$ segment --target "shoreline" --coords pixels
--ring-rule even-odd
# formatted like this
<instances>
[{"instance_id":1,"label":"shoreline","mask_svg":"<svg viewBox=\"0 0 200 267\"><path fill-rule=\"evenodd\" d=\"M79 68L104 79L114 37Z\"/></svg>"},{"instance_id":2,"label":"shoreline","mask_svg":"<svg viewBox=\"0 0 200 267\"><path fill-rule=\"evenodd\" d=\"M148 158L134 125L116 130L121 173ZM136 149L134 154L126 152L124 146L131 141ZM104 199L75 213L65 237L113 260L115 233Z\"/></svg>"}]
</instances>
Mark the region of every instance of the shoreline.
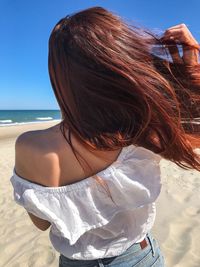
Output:
<instances>
[{"instance_id":1,"label":"shoreline","mask_svg":"<svg viewBox=\"0 0 200 267\"><path fill-rule=\"evenodd\" d=\"M18 126L22 125L37 124L49 122L59 122L62 120L60 119L52 119L50 120L44 120L32 121L22 122L18 122L8 123L0 124L0 127L7 127Z\"/></svg>"}]
</instances>

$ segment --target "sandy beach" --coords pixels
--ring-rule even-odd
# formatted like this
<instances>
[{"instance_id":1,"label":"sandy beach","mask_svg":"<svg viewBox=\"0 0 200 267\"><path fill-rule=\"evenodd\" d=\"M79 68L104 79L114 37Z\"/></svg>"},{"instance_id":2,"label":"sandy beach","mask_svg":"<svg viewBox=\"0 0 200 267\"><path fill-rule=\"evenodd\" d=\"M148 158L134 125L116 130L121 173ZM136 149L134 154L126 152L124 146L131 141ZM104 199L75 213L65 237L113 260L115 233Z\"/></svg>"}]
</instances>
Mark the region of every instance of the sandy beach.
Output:
<instances>
[{"instance_id":1,"label":"sandy beach","mask_svg":"<svg viewBox=\"0 0 200 267\"><path fill-rule=\"evenodd\" d=\"M157 216L152 232L157 239L164 254L167 267L200 267L200 250L199 246L200 232L200 172L194 171L187 171L168 161L162 160L160 164L161 168L163 187L160 195L157 201ZM43 123L4 127L0 127L0 172L1 176L0 197L0 213L1 217L0 224L0 267L50 267L54 267L58 266L58 254L51 245L48 236L49 229L44 232L41 231L34 226L25 210L14 202L13 197L13 190L10 183L10 179L14 165L14 146L16 138L20 133L31 130L45 129L59 122L45 122Z\"/></svg>"}]
</instances>

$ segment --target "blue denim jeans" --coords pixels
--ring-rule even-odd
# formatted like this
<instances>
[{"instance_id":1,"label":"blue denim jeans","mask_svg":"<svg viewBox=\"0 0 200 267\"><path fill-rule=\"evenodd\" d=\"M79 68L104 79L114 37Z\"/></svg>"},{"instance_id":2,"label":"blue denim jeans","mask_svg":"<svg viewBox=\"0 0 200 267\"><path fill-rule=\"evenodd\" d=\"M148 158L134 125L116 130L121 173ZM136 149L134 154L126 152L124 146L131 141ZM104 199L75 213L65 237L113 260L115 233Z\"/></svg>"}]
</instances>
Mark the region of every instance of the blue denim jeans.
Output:
<instances>
[{"instance_id":1,"label":"blue denim jeans","mask_svg":"<svg viewBox=\"0 0 200 267\"><path fill-rule=\"evenodd\" d=\"M151 233L147 233L146 239L148 244L149 245L142 249L140 245L136 243L130 246L126 251L121 254L117 256L92 260L78 260L66 258L64 255L60 254L59 261L59 267L163 267L165 266L164 262L164 258L158 243Z\"/></svg>"}]
</instances>

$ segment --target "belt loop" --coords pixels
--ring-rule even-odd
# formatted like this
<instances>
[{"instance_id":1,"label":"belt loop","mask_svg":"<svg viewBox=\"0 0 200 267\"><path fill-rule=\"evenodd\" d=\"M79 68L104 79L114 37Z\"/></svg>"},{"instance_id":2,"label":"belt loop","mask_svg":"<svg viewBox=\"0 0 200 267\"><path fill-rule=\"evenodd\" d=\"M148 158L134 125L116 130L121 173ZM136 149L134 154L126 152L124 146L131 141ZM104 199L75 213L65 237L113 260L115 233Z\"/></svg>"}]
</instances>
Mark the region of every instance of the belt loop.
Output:
<instances>
[{"instance_id":1,"label":"belt loop","mask_svg":"<svg viewBox=\"0 0 200 267\"><path fill-rule=\"evenodd\" d=\"M147 238L149 239L149 243L150 243L152 250L152 254L154 258L155 255L155 249L152 236L151 237L151 233L147 233Z\"/></svg>"},{"instance_id":2,"label":"belt loop","mask_svg":"<svg viewBox=\"0 0 200 267\"><path fill-rule=\"evenodd\" d=\"M104 267L104 265L101 259L97 259L99 266L100 267Z\"/></svg>"}]
</instances>

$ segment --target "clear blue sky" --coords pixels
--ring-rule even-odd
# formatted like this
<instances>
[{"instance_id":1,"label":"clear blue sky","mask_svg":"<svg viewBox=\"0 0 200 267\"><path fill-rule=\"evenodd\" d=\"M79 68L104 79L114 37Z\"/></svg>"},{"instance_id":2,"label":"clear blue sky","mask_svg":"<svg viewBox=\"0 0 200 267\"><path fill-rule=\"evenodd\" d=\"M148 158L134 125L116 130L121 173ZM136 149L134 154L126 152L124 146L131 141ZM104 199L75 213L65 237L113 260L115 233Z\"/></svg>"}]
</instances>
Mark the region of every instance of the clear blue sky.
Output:
<instances>
[{"instance_id":1,"label":"clear blue sky","mask_svg":"<svg viewBox=\"0 0 200 267\"><path fill-rule=\"evenodd\" d=\"M59 109L53 93L49 80L47 64L48 46L48 41L51 30L58 20L70 13L86 8L94 6L101 6L117 13L125 18L134 20L141 25L151 28L158 28L163 30L180 23L185 23L189 28L196 39L200 42L200 21L199 16L200 4L200 0L192 0L188 1L182 0L170 0L166 1L154 0L152 1L146 0L58 0L0 0L0 23L1 27L0 46L0 109Z\"/></svg>"}]
</instances>

